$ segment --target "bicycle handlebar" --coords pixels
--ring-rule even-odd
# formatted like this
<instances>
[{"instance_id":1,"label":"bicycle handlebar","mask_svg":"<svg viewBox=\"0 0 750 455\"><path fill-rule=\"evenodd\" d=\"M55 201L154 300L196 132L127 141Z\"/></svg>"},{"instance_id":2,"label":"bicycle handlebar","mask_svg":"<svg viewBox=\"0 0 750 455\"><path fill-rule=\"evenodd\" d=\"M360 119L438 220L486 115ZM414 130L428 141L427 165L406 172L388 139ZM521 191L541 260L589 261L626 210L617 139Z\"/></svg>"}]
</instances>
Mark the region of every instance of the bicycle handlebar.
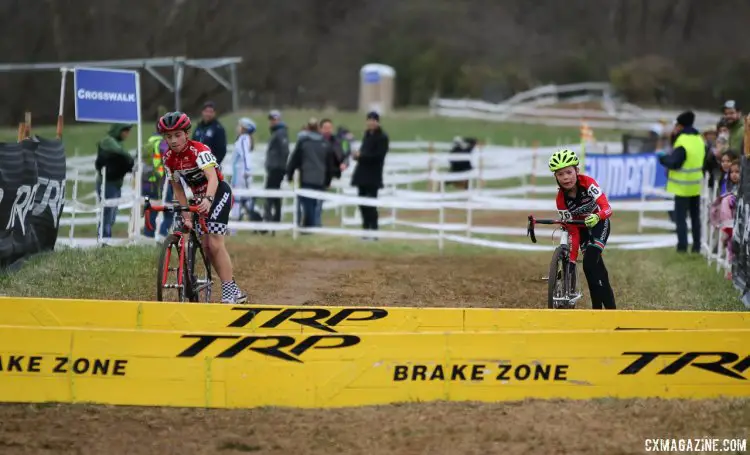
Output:
<instances>
[{"instance_id":1,"label":"bicycle handlebar","mask_svg":"<svg viewBox=\"0 0 750 455\"><path fill-rule=\"evenodd\" d=\"M171 204L153 205L148 197L144 197L144 213L146 228L151 231L155 230L150 219L150 211L176 213L189 212L199 214L199 207L196 205L190 205L188 206L176 204ZM208 232L205 225L203 218L200 218L201 225L203 226L205 231Z\"/></svg>"},{"instance_id":2,"label":"bicycle handlebar","mask_svg":"<svg viewBox=\"0 0 750 455\"><path fill-rule=\"evenodd\" d=\"M566 225L585 225L585 220L570 220L566 221L558 219L535 219L533 215L529 215L528 218L527 233L527 237L530 237L533 243L537 243L534 230L535 224L542 224L549 225L558 224L563 226Z\"/></svg>"}]
</instances>

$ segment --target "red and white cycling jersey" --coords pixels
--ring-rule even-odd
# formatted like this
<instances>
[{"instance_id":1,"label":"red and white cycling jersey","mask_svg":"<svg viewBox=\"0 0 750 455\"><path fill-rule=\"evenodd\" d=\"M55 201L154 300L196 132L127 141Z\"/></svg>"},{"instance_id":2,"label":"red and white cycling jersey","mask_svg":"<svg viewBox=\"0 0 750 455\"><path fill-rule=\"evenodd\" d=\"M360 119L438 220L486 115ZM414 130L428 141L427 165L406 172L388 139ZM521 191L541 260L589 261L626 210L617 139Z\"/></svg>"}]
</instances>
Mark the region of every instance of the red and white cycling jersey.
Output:
<instances>
[{"instance_id":1,"label":"red and white cycling jersey","mask_svg":"<svg viewBox=\"0 0 750 455\"><path fill-rule=\"evenodd\" d=\"M588 214L598 214L601 220L605 220L611 216L612 210L606 196L599 186L595 179L585 175L579 174L577 182L578 190L575 198L569 198L563 190L559 189L556 201L557 209L560 215L560 220L584 220Z\"/></svg>"},{"instance_id":2,"label":"red and white cycling jersey","mask_svg":"<svg viewBox=\"0 0 750 455\"><path fill-rule=\"evenodd\" d=\"M219 181L223 181L223 176L219 165L215 157L208 146L200 142L188 140L186 147L180 152L176 152L169 148L164 156L164 164L167 176L171 180L178 182L181 175L195 195L200 195L205 194L208 182L204 170L215 166Z\"/></svg>"},{"instance_id":3,"label":"red and white cycling jersey","mask_svg":"<svg viewBox=\"0 0 750 455\"><path fill-rule=\"evenodd\" d=\"M590 229L585 226L571 225L567 226L570 237L570 261L575 262L577 258L582 239L593 244L603 250L610 231L610 218L612 214L612 210L606 196L594 178L579 174L577 182L578 189L575 197L571 198L567 196L564 190L560 189L557 196L556 203L561 220L583 220L590 214L596 214L600 217L600 221L597 225Z\"/></svg>"}]
</instances>

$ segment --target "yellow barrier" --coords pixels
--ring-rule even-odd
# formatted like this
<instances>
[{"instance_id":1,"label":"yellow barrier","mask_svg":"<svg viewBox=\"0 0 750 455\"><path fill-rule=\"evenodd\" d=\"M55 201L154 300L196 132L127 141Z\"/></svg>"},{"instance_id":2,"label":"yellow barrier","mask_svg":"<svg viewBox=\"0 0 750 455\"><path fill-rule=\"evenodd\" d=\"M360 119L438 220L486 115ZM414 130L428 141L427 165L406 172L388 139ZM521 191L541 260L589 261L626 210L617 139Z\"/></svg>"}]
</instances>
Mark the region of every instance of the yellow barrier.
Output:
<instances>
[{"instance_id":1,"label":"yellow barrier","mask_svg":"<svg viewBox=\"0 0 750 455\"><path fill-rule=\"evenodd\" d=\"M481 333L258 335L115 330L94 330L16 327L1 326L0 331L0 402L90 402L129 405L232 407L281 406L312 407L356 406L409 401L452 400L500 401L530 398L661 397L703 398L721 396L750 396L748 377L750 366L750 330L690 331L564 331Z\"/></svg>"},{"instance_id":2,"label":"yellow barrier","mask_svg":"<svg viewBox=\"0 0 750 455\"><path fill-rule=\"evenodd\" d=\"M79 327L163 330L204 330L216 332L243 331L254 333L335 333L353 331L364 333L373 332L484 331L520 330L603 330L650 329L655 330L750 329L750 312L630 311L484 309L403 308L393 307L327 307L256 305L234 305L52 299L34 298L0 298L0 324L18 326L41 327Z\"/></svg>"}]
</instances>

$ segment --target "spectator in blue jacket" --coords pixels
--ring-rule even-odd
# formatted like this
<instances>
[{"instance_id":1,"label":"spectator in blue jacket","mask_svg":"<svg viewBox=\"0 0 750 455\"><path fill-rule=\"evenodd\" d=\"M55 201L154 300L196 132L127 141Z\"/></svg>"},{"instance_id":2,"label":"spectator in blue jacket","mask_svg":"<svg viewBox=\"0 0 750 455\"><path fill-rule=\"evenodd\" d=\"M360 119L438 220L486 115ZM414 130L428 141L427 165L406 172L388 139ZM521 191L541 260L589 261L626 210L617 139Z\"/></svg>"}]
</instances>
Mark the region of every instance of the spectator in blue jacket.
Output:
<instances>
[{"instance_id":1,"label":"spectator in blue jacket","mask_svg":"<svg viewBox=\"0 0 750 455\"><path fill-rule=\"evenodd\" d=\"M216 117L215 104L210 101L204 104L201 114L202 119L195 128L192 139L200 142L208 146L216 158L218 163L221 164L225 157L227 150L227 145L226 134L224 128Z\"/></svg>"}]
</instances>

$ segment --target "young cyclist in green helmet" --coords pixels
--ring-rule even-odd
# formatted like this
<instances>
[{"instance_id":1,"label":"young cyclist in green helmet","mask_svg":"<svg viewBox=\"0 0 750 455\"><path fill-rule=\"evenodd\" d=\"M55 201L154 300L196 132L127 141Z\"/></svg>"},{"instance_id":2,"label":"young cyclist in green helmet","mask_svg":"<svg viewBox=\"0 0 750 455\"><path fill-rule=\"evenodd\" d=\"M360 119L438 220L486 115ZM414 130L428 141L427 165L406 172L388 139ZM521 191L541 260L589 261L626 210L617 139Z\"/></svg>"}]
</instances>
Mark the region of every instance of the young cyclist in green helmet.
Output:
<instances>
[{"instance_id":1,"label":"young cyclist in green helmet","mask_svg":"<svg viewBox=\"0 0 750 455\"><path fill-rule=\"evenodd\" d=\"M549 170L553 172L559 188L556 200L557 209L562 220L585 220L585 226L575 225L566 226L570 234L571 246L570 254L571 268L574 270L579 248L584 249L583 268L588 283L593 309L616 309L613 291L609 281L608 272L603 261L602 254L611 230L610 218L613 213L607 198L595 179L580 173L578 166L580 162L574 151L567 149L562 149L553 153L549 160Z\"/></svg>"}]
</instances>

